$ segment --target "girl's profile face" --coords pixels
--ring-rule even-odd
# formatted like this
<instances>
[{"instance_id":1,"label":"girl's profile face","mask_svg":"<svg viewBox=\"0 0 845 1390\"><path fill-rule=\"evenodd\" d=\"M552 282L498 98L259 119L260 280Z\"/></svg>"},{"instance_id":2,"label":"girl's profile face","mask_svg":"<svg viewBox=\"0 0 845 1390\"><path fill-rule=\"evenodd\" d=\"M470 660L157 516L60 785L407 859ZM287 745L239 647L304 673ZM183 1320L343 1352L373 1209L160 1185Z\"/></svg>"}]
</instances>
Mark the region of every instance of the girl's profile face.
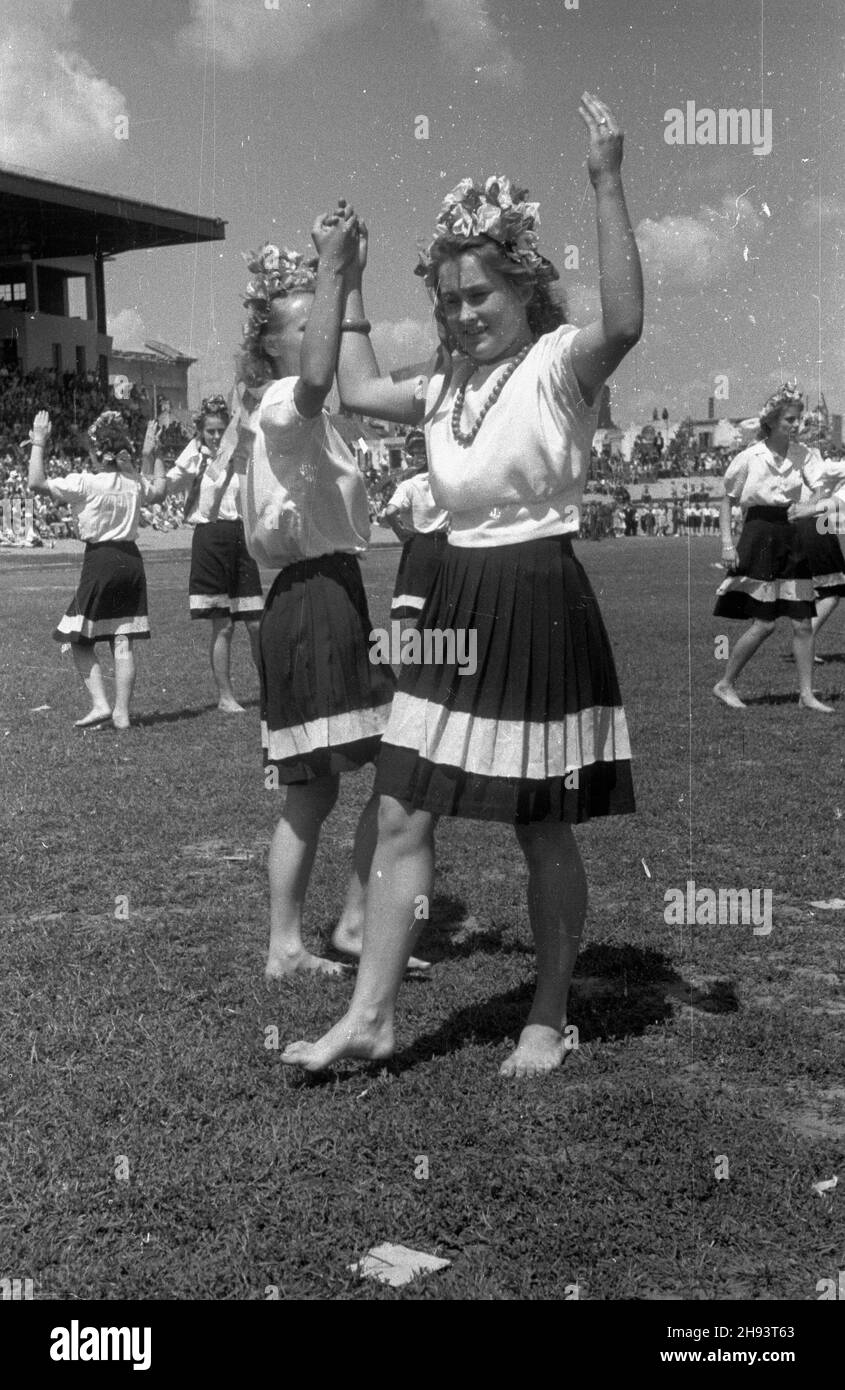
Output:
<instances>
[{"instance_id":1,"label":"girl's profile face","mask_svg":"<svg viewBox=\"0 0 845 1390\"><path fill-rule=\"evenodd\" d=\"M459 350L481 364L493 363L519 350L531 337L525 309L531 296L531 288L515 285L509 278L488 267L474 251L468 251L458 257L445 261L440 269L438 280L438 299L451 337Z\"/></svg>"},{"instance_id":2,"label":"girl's profile face","mask_svg":"<svg viewBox=\"0 0 845 1390\"><path fill-rule=\"evenodd\" d=\"M785 433L794 438L799 433L802 416L802 407L795 405L789 405L781 410L775 422L775 429Z\"/></svg>"},{"instance_id":3,"label":"girl's profile face","mask_svg":"<svg viewBox=\"0 0 845 1390\"><path fill-rule=\"evenodd\" d=\"M209 415L204 422L202 430L202 441L212 454L216 454L226 427L226 421L220 415Z\"/></svg>"},{"instance_id":4,"label":"girl's profile face","mask_svg":"<svg viewBox=\"0 0 845 1390\"><path fill-rule=\"evenodd\" d=\"M271 303L268 322L263 344L265 352L276 362L281 363L281 375L298 375L300 371L300 356L303 338L314 301L314 295L305 291L274 299Z\"/></svg>"}]
</instances>

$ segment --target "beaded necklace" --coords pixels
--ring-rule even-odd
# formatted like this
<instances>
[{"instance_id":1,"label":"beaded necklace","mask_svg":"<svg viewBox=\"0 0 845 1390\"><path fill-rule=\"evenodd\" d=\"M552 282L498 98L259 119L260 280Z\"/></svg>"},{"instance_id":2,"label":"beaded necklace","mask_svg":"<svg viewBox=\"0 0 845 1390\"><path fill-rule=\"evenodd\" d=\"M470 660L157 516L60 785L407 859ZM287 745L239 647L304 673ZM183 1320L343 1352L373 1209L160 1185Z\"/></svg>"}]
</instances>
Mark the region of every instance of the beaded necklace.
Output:
<instances>
[{"instance_id":1,"label":"beaded necklace","mask_svg":"<svg viewBox=\"0 0 845 1390\"><path fill-rule=\"evenodd\" d=\"M451 429L454 440L463 447L469 447L474 441L488 412L498 398L507 382L531 349L534 343L527 343L513 359L498 381L482 407L470 431L463 431L460 424L463 412L466 389L471 379L483 364L478 364L461 385L456 395L451 415Z\"/></svg>"}]
</instances>

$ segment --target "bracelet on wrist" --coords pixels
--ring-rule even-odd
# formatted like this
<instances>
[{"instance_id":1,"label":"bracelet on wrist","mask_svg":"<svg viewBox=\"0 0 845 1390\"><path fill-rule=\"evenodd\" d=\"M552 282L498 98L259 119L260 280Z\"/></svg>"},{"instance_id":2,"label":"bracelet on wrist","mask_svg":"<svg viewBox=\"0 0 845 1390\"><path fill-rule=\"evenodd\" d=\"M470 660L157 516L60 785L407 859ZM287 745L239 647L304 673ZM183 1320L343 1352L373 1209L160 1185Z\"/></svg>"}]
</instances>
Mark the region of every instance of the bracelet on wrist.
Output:
<instances>
[{"instance_id":1,"label":"bracelet on wrist","mask_svg":"<svg viewBox=\"0 0 845 1390\"><path fill-rule=\"evenodd\" d=\"M372 325L368 319L356 320L344 319L341 324L341 332L353 332L366 334L370 333Z\"/></svg>"}]
</instances>

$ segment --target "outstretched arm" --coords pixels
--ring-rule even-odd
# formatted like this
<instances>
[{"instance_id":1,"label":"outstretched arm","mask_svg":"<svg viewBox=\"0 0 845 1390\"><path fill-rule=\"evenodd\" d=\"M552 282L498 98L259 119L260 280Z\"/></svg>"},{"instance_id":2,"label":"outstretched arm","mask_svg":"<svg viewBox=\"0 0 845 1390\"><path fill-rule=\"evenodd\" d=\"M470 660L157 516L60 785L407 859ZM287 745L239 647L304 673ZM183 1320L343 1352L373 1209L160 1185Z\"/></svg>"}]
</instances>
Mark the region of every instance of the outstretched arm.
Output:
<instances>
[{"instance_id":1,"label":"outstretched arm","mask_svg":"<svg viewBox=\"0 0 845 1390\"><path fill-rule=\"evenodd\" d=\"M360 413L400 423L412 424L421 422L425 409L425 377L396 382L389 376L382 376L367 331L359 331L349 328L342 332L338 371L338 384L342 403L345 407ZM344 323L363 326L367 323L362 296L362 275L367 262L368 236L366 225L361 221L358 225L358 255L347 271Z\"/></svg>"},{"instance_id":2,"label":"outstretched arm","mask_svg":"<svg viewBox=\"0 0 845 1390\"><path fill-rule=\"evenodd\" d=\"M610 109L595 97L585 92L578 111L590 131L589 173L596 195L601 318L579 331L572 344L572 365L585 398L591 401L595 391L610 375L641 336L643 320L643 288L641 264L625 201L621 177L623 135Z\"/></svg>"}]
</instances>

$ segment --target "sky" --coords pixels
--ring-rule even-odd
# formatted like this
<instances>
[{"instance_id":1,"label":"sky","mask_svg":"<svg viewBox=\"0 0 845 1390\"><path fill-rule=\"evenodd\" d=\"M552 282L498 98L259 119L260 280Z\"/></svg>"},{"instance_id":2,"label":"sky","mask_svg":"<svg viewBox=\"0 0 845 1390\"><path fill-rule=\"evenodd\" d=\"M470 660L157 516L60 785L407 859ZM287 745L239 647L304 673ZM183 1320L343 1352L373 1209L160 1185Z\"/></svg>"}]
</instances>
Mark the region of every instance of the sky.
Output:
<instances>
[{"instance_id":1,"label":"sky","mask_svg":"<svg viewBox=\"0 0 845 1390\"><path fill-rule=\"evenodd\" d=\"M427 292L413 272L419 246L428 243L442 198L463 176L509 175L540 202L540 249L558 265L573 324L589 322L599 310L595 206L586 171L587 135L577 111L585 87L607 101L625 132L623 182L647 277L644 337L612 379L612 416L623 428L667 407L671 419L704 417L715 393L718 415L750 416L783 378L795 375L814 403L822 391L831 410L845 413L845 162L842 157L845 13L841 0L622 0L24 0L0 0L0 161L227 222L226 242L127 254L106 265L109 324L118 348L160 339L200 359L191 376L192 397L231 387L247 273L242 254L269 240L304 251L314 219L344 195L366 219L372 238L364 295L382 368L420 360L435 341ZM669 143L672 109L687 113L692 102L693 122L681 134L706 134L707 112L740 107L757 114L760 149L770 119L771 149L756 155L752 143Z\"/></svg>"}]
</instances>

